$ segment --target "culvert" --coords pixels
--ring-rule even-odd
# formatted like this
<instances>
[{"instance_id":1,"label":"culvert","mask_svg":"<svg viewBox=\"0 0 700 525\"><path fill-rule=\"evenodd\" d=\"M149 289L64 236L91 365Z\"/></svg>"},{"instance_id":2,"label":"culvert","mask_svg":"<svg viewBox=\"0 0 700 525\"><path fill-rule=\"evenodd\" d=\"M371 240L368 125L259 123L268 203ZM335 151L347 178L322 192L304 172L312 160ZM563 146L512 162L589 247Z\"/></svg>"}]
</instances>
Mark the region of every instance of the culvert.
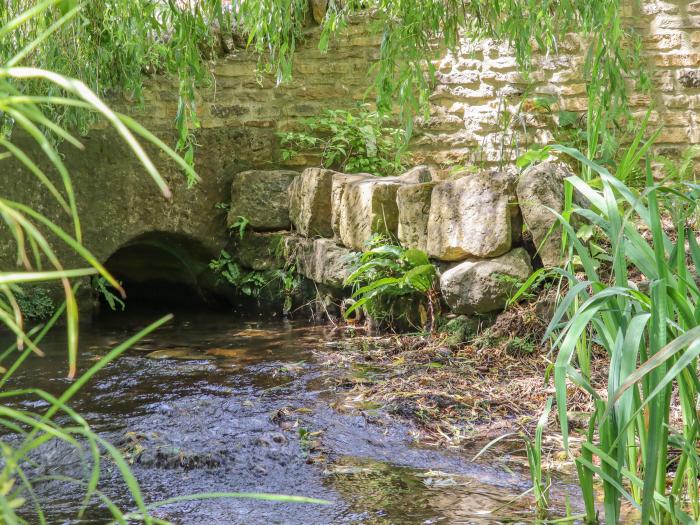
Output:
<instances>
[{"instance_id":1,"label":"culvert","mask_svg":"<svg viewBox=\"0 0 700 525\"><path fill-rule=\"evenodd\" d=\"M127 294L126 305L128 310L182 311L221 307L226 301L209 267L213 254L200 242L186 235L163 232L150 232L134 238L117 249L105 262L106 269L121 283ZM111 311L103 295L99 294L99 312L103 313Z\"/></svg>"}]
</instances>

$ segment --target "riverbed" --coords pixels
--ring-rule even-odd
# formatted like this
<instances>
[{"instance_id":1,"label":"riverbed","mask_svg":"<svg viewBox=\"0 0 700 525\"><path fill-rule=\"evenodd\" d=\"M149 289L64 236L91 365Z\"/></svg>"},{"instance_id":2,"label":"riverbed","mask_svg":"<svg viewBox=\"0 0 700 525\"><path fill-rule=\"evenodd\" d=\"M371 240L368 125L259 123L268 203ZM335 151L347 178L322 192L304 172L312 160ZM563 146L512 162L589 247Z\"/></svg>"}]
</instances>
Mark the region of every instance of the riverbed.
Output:
<instances>
[{"instance_id":1,"label":"riverbed","mask_svg":"<svg viewBox=\"0 0 700 525\"><path fill-rule=\"evenodd\" d=\"M249 492L305 496L327 500L328 504L298 504L238 499L207 499L169 505L153 513L176 524L465 524L531 522L535 518L529 497L517 498L530 487L527 472L502 454L471 461L477 450L452 450L417 447L413 442L413 429L376 408L362 410L349 405L341 377L348 371L322 363L316 356L344 334L332 327L280 320L243 319L209 312L205 314L181 314L103 369L71 403L98 433L119 447L139 482L147 503L199 492ZM114 316L81 329L80 362L83 369L151 321L154 316ZM81 487L48 480L35 488L51 523L78 524L104 524L110 514L96 503L82 521L73 519L83 497ZM48 356L31 358L13 380L14 386L31 385L57 395L67 387L65 343L58 335L42 346ZM60 444L45 447L34 459L33 472L80 477L85 468L79 457ZM123 508L131 509L134 505L114 463L103 462L101 488ZM553 514L562 516L567 493L575 501L578 489L561 479L553 486ZM27 408L41 410L41 402L27 401Z\"/></svg>"}]
</instances>

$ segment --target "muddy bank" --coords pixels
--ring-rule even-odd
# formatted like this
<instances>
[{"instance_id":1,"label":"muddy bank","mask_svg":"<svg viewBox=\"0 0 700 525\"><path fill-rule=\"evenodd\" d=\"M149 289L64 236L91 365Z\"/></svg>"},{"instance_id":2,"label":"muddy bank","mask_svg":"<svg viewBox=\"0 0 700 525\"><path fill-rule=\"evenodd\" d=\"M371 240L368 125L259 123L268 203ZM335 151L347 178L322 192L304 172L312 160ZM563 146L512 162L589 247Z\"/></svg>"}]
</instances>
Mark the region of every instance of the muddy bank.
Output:
<instances>
[{"instance_id":1,"label":"muddy bank","mask_svg":"<svg viewBox=\"0 0 700 525\"><path fill-rule=\"evenodd\" d=\"M524 437L531 435L548 398L554 395L552 369L554 358L547 345L540 343L547 324L534 312L538 304L516 305L487 323L460 327L462 333L444 326L433 335L370 334L356 327L345 327L348 337L327 343L326 347L316 353L316 358L330 368L343 368L348 374L339 377L339 388L346 388L348 401L353 408L373 407L384 411L397 420L408 422L414 426L414 441L426 445L472 450L506 434L508 438L500 443L521 447ZM572 386L568 403L575 448L577 431L586 428L593 401L589 394ZM570 462L563 460L557 416L552 412L546 434L548 456L557 469L573 468ZM602 353L594 355L592 366L593 383L602 395L605 391L608 359Z\"/></svg>"}]
</instances>

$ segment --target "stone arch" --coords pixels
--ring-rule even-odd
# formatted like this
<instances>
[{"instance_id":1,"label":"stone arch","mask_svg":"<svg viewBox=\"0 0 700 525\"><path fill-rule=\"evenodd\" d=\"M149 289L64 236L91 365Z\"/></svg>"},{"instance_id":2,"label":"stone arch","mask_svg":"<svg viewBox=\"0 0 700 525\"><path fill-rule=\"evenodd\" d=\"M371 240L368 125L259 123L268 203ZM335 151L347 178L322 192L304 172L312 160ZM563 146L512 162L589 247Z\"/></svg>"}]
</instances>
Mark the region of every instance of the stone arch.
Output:
<instances>
[{"instance_id":1,"label":"stone arch","mask_svg":"<svg viewBox=\"0 0 700 525\"><path fill-rule=\"evenodd\" d=\"M221 299L216 279L209 267L209 263L216 255L212 249L196 238L182 233L155 230L140 234L123 243L105 259L105 267L125 288L129 307L145 307L151 309L187 309L218 305Z\"/></svg>"}]
</instances>

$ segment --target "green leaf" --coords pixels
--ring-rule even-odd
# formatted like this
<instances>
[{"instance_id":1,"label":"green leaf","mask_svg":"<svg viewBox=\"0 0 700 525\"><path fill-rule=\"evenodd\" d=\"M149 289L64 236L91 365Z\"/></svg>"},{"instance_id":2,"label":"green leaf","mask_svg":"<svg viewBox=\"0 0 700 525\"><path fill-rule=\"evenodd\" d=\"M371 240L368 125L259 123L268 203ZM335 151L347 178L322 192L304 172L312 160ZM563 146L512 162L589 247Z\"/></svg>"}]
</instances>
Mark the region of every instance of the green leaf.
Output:
<instances>
[{"instance_id":1,"label":"green leaf","mask_svg":"<svg viewBox=\"0 0 700 525\"><path fill-rule=\"evenodd\" d=\"M533 164L546 160L549 156L551 148L550 146L545 146L541 148L533 148L527 151L527 152L516 159L516 167L523 169Z\"/></svg>"},{"instance_id":2,"label":"green leaf","mask_svg":"<svg viewBox=\"0 0 700 525\"><path fill-rule=\"evenodd\" d=\"M402 258L410 264L414 266L426 265L430 264L429 258L426 253L420 250L416 249L408 249L403 253Z\"/></svg>"}]
</instances>

